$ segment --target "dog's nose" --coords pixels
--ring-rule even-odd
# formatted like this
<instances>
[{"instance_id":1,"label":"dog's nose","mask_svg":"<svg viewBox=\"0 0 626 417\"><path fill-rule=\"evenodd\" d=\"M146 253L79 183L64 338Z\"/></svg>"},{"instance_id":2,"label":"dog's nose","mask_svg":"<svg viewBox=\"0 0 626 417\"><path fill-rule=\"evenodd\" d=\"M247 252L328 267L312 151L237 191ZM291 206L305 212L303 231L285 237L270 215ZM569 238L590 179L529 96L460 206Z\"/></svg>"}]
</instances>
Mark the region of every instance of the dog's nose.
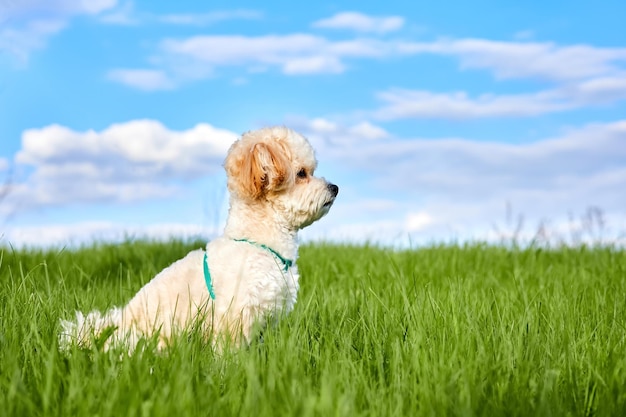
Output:
<instances>
[{"instance_id":1,"label":"dog's nose","mask_svg":"<svg viewBox=\"0 0 626 417\"><path fill-rule=\"evenodd\" d=\"M338 193L339 189L337 185L330 183L327 184L327 189L330 191L334 198L335 197L336 197Z\"/></svg>"}]
</instances>

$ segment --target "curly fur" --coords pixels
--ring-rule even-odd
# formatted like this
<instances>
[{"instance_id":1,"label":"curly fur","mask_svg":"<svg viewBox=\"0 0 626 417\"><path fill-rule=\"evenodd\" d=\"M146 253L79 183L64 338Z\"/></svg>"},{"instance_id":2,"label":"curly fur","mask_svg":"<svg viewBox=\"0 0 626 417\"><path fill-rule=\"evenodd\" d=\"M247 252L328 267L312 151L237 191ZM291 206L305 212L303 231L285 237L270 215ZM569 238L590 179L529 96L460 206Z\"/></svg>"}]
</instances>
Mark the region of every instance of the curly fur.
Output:
<instances>
[{"instance_id":1,"label":"curly fur","mask_svg":"<svg viewBox=\"0 0 626 417\"><path fill-rule=\"evenodd\" d=\"M313 148L304 137L285 127L270 127L246 133L231 146L224 163L230 195L229 214L223 235L209 242L205 249L195 250L163 270L148 283L123 308L114 308L106 312L93 311L86 315L78 311L74 320L61 320L60 348L66 348L74 344L87 346L110 330L110 334L103 347L124 344L131 352L141 338L158 335L159 347L165 346L173 335L193 324L198 324L207 336L215 334L225 336L234 341L249 341L255 323L265 324L268 319L277 318L279 313L292 311L297 298L299 276L296 261L298 254L297 231L326 215L338 192L338 187L313 175L317 164ZM216 299L211 299L203 276L203 260L206 249ZM294 265L286 271L271 252L260 247L238 239L245 239L271 248L284 257L294 261Z\"/></svg>"}]
</instances>

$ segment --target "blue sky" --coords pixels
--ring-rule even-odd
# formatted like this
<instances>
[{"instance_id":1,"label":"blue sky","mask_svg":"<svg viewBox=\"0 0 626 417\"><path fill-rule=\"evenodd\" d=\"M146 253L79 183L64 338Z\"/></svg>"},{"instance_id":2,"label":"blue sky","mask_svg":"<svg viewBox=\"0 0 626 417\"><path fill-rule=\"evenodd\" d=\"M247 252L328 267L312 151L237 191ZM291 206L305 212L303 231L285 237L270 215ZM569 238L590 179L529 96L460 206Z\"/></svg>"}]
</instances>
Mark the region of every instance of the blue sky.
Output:
<instances>
[{"instance_id":1,"label":"blue sky","mask_svg":"<svg viewBox=\"0 0 626 417\"><path fill-rule=\"evenodd\" d=\"M291 2L226 2L90 0L0 0L0 179L8 180L0 206L0 242L16 245L62 245L127 236L212 236L220 230L228 207L221 162L230 143L243 132L270 124L285 124L305 134L316 147L322 175L340 186L340 195L330 215L304 232L305 239L364 240L396 244L475 239L496 240L515 231L519 218L523 218L522 236L531 239L543 223L547 239L571 239L584 225L582 218L594 206L602 213L604 239L625 241L626 219L626 32L623 27L626 6L617 0L595 3L570 1L507 3L491 1L455 2L319 2L309 5Z\"/></svg>"}]
</instances>

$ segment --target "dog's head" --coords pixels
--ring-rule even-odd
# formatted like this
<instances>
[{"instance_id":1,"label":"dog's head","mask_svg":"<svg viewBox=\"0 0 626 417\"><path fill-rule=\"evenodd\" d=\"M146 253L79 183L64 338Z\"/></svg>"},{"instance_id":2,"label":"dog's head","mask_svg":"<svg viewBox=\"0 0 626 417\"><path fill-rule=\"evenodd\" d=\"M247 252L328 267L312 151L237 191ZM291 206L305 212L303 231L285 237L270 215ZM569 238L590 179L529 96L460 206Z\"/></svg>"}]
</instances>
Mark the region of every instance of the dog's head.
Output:
<instances>
[{"instance_id":1,"label":"dog's head","mask_svg":"<svg viewBox=\"0 0 626 417\"><path fill-rule=\"evenodd\" d=\"M338 193L338 187L322 178L315 177L314 173L317 163L313 149L306 138L285 127L270 127L246 133L231 146L224 164L228 179L228 187L231 195L235 198L253 203L268 204L294 229L300 229L319 219L327 213Z\"/></svg>"}]
</instances>

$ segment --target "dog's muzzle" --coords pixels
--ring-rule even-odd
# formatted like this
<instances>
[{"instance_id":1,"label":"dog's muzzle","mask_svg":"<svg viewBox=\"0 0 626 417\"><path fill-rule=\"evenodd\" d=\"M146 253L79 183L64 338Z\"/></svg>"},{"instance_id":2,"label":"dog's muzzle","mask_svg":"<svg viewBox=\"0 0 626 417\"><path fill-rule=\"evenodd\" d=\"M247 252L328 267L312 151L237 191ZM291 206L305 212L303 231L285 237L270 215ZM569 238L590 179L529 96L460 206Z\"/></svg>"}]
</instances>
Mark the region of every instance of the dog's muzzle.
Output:
<instances>
[{"instance_id":1,"label":"dog's muzzle","mask_svg":"<svg viewBox=\"0 0 626 417\"><path fill-rule=\"evenodd\" d=\"M337 185L331 183L327 183L327 188L330 192L332 195L334 199L338 194L339 189Z\"/></svg>"},{"instance_id":2,"label":"dog's muzzle","mask_svg":"<svg viewBox=\"0 0 626 417\"><path fill-rule=\"evenodd\" d=\"M331 194L331 198L327 201L324 203L323 207L325 208L329 208L333 203L339 191L339 187L336 185L331 183L327 183L327 189L330 193Z\"/></svg>"}]
</instances>

